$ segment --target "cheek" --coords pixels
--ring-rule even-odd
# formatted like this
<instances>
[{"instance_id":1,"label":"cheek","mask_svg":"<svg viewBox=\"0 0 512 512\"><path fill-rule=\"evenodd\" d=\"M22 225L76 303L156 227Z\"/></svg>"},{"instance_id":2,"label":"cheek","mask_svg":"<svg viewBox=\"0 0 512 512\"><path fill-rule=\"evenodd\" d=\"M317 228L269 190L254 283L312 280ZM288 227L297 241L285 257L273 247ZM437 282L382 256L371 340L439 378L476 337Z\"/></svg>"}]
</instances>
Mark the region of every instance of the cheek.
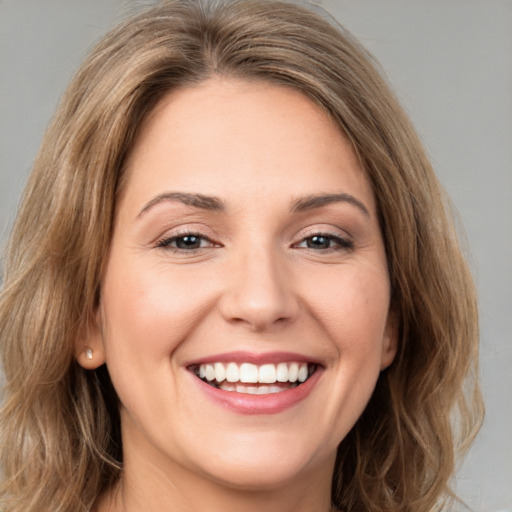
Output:
<instances>
[{"instance_id":1,"label":"cheek","mask_svg":"<svg viewBox=\"0 0 512 512\"><path fill-rule=\"evenodd\" d=\"M348 351L355 350L359 352L372 351L381 344L384 334L389 306L389 283L387 273L378 266L361 268L355 266L351 268L340 268L339 273L333 272L329 275L311 277L315 285L310 293L310 303L315 310L314 314L318 317L334 339L339 350Z\"/></svg>"},{"instance_id":2,"label":"cheek","mask_svg":"<svg viewBox=\"0 0 512 512\"><path fill-rule=\"evenodd\" d=\"M199 279L197 274L186 270L178 269L172 272L164 262L142 265L125 261L118 265L110 265L111 270L105 277L102 298L102 317L104 321L104 336L107 352L126 355L137 352L139 357L149 356L157 358L167 358L210 307L213 292L210 287Z\"/></svg>"},{"instance_id":3,"label":"cheek","mask_svg":"<svg viewBox=\"0 0 512 512\"><path fill-rule=\"evenodd\" d=\"M332 400L326 408L336 425L332 428L339 429L340 440L346 435L348 430L362 413L374 389L381 370L382 351L386 341L390 291L387 270L382 265L366 266L354 266L350 271L346 267L339 275L339 279L324 280L324 294L317 294L318 307L316 314L326 331L326 337L330 340L333 352L332 363Z\"/></svg>"},{"instance_id":4,"label":"cheek","mask_svg":"<svg viewBox=\"0 0 512 512\"><path fill-rule=\"evenodd\" d=\"M171 273L170 267L161 261L143 265L138 262L131 262L129 258L119 258L114 264L110 264L103 282L101 310L103 337L107 366L115 388L123 405L124 414L128 414L131 423L142 425L145 417L155 418L155 422L167 422L167 413L162 404L169 400L179 400L180 395L176 378L176 360L173 356L207 312L212 302L212 287L199 285L198 275L180 268Z\"/></svg>"}]
</instances>

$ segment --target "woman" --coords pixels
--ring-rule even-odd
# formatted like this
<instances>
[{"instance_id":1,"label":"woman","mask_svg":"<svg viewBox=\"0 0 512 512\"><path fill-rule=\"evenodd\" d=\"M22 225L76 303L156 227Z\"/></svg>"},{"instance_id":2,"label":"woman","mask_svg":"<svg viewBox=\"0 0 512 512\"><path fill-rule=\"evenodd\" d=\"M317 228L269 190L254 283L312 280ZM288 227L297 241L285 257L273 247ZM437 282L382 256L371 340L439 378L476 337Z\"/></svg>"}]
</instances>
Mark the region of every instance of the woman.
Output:
<instances>
[{"instance_id":1,"label":"woman","mask_svg":"<svg viewBox=\"0 0 512 512\"><path fill-rule=\"evenodd\" d=\"M473 284L459 248L444 197L414 131L365 51L344 30L293 4L255 0L220 4L169 1L124 23L107 35L90 55L71 84L48 131L33 170L5 259L0 318L3 363L6 377L2 418L3 511L257 510L426 511L443 509L451 496L448 484L458 454L472 438L482 408L474 377L477 361L477 317Z\"/></svg>"}]
</instances>

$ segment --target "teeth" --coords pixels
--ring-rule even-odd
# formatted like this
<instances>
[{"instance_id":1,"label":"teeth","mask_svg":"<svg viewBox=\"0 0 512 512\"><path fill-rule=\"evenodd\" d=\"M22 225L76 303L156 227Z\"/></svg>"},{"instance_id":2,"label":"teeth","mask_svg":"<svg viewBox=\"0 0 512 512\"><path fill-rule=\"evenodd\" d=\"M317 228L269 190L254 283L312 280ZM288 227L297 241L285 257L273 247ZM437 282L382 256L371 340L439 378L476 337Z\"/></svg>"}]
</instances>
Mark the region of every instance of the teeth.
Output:
<instances>
[{"instance_id":1,"label":"teeth","mask_svg":"<svg viewBox=\"0 0 512 512\"><path fill-rule=\"evenodd\" d=\"M208 381L212 381L215 380L215 370L213 365L206 365L206 378Z\"/></svg>"},{"instance_id":2,"label":"teeth","mask_svg":"<svg viewBox=\"0 0 512 512\"><path fill-rule=\"evenodd\" d=\"M298 378L299 367L298 363L291 363L288 370L288 380L291 382L296 382Z\"/></svg>"},{"instance_id":3,"label":"teeth","mask_svg":"<svg viewBox=\"0 0 512 512\"><path fill-rule=\"evenodd\" d=\"M286 363L280 363L277 365L276 374L276 380L279 382L288 382L289 376L288 367Z\"/></svg>"},{"instance_id":4,"label":"teeth","mask_svg":"<svg viewBox=\"0 0 512 512\"><path fill-rule=\"evenodd\" d=\"M215 375L215 379L217 382L221 382L225 380L226 378L226 370L223 364L221 363L215 363L214 367Z\"/></svg>"},{"instance_id":5,"label":"teeth","mask_svg":"<svg viewBox=\"0 0 512 512\"><path fill-rule=\"evenodd\" d=\"M301 383L305 381L308 377L308 369L306 365L300 365L299 369L298 370L298 379Z\"/></svg>"},{"instance_id":6,"label":"teeth","mask_svg":"<svg viewBox=\"0 0 512 512\"><path fill-rule=\"evenodd\" d=\"M229 382L237 382L239 381L240 373L239 366L235 363L230 363L227 365L226 372L226 380ZM204 365L200 365L200 377L201 375L201 367Z\"/></svg>"},{"instance_id":7,"label":"teeth","mask_svg":"<svg viewBox=\"0 0 512 512\"><path fill-rule=\"evenodd\" d=\"M254 384L294 383L296 382L303 383L313 372L316 366L296 362L273 364L264 364L259 366L251 363L245 363L239 364L232 362L228 363L214 362L216 363L202 364L195 370L198 377L209 382L216 381L217 384L223 383L222 389L240 392L255 393L269 393L281 391L284 389L278 386L261 386L255 387L247 386L243 386L239 384L231 385L235 383ZM238 391L243 388L249 391Z\"/></svg>"},{"instance_id":8,"label":"teeth","mask_svg":"<svg viewBox=\"0 0 512 512\"><path fill-rule=\"evenodd\" d=\"M219 383L219 388L226 391L235 392L237 391L237 385L233 383L230 383L226 381L225 381L220 384Z\"/></svg>"},{"instance_id":9,"label":"teeth","mask_svg":"<svg viewBox=\"0 0 512 512\"><path fill-rule=\"evenodd\" d=\"M246 383L257 383L259 376L258 368L256 365L249 363L242 363L240 366L240 381Z\"/></svg>"},{"instance_id":10,"label":"teeth","mask_svg":"<svg viewBox=\"0 0 512 512\"><path fill-rule=\"evenodd\" d=\"M260 383L272 383L276 382L276 372L277 374L276 366L272 364L267 364L260 366L259 371L259 379L258 379Z\"/></svg>"}]
</instances>

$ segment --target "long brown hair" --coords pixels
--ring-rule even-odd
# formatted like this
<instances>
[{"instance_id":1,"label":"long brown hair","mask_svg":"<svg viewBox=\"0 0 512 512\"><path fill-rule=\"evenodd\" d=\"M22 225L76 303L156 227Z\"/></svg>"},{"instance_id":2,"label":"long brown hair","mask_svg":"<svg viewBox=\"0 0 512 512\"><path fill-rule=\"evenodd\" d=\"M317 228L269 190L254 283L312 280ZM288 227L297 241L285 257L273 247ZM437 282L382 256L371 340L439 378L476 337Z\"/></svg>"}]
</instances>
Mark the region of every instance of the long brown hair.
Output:
<instances>
[{"instance_id":1,"label":"long brown hair","mask_svg":"<svg viewBox=\"0 0 512 512\"><path fill-rule=\"evenodd\" d=\"M451 495L448 485L458 452L472 439L483 409L476 380L478 335L475 289L457 239L446 198L412 126L377 69L371 56L342 28L307 9L289 3L260 0L205 2L174 0L144 12L115 28L98 44L73 79L46 134L28 183L4 261L4 286L0 300L0 341L5 381L0 460L4 479L0 497L4 512L72 512L89 510L101 492L118 480L122 470L122 451L116 395L105 367L87 373L74 360L74 343L90 323L99 299L102 268L108 250L117 195L122 185L124 163L143 119L166 93L176 88L203 81L215 74L263 80L297 89L322 107L338 124L354 146L374 190L386 248L392 289L392 309L400 324L399 352L393 364L381 376L368 407L339 448L332 489L333 506L349 512L424 512L441 509Z\"/></svg>"}]
</instances>

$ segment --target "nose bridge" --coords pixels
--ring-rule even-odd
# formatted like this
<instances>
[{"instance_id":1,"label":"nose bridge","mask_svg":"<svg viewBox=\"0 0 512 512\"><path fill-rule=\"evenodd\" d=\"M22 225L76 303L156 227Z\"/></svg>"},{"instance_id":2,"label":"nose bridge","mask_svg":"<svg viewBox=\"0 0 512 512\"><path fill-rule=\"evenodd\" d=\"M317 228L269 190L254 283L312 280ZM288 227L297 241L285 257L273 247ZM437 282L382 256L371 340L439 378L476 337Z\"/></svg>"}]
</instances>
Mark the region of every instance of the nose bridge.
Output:
<instances>
[{"instance_id":1,"label":"nose bridge","mask_svg":"<svg viewBox=\"0 0 512 512\"><path fill-rule=\"evenodd\" d=\"M222 302L222 313L227 321L243 323L255 330L265 330L276 324L292 320L298 312L298 303L286 264L282 254L270 242L265 244L259 243L251 243L235 251L230 261L229 276Z\"/></svg>"}]
</instances>

